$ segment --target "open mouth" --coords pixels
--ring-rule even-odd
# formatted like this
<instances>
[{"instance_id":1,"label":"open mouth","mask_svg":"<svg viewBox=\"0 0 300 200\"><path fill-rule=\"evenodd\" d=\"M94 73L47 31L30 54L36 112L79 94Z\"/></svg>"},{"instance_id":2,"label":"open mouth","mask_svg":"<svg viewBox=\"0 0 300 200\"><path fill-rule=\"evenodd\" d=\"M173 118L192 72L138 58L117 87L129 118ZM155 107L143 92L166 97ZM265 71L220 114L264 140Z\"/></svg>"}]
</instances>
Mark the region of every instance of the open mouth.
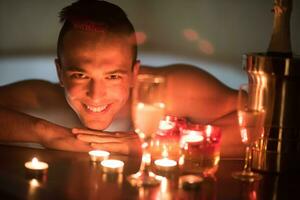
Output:
<instances>
[{"instance_id":1,"label":"open mouth","mask_svg":"<svg viewBox=\"0 0 300 200\"><path fill-rule=\"evenodd\" d=\"M105 112L108 108L109 106L109 104L98 106L93 106L84 104L84 106L86 109L87 110L90 112L97 113Z\"/></svg>"}]
</instances>

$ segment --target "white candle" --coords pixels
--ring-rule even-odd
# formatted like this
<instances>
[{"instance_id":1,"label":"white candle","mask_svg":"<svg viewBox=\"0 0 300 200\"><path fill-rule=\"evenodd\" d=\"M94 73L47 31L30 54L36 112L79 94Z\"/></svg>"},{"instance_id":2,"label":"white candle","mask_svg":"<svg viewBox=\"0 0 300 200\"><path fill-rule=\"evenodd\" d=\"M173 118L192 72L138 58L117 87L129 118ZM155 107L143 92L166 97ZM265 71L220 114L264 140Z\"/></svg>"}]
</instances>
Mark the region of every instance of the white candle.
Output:
<instances>
[{"instance_id":1,"label":"white candle","mask_svg":"<svg viewBox=\"0 0 300 200\"><path fill-rule=\"evenodd\" d=\"M112 173L119 173L123 172L124 162L119 160L109 159L107 160L105 160L101 162L101 164L103 172Z\"/></svg>"},{"instance_id":2,"label":"white candle","mask_svg":"<svg viewBox=\"0 0 300 200\"><path fill-rule=\"evenodd\" d=\"M154 162L157 168L160 170L166 171L174 169L176 167L177 163L175 160L172 160L167 158L163 158L163 159L154 160L156 161Z\"/></svg>"},{"instance_id":3,"label":"white candle","mask_svg":"<svg viewBox=\"0 0 300 200\"><path fill-rule=\"evenodd\" d=\"M89 153L91 161L97 162L98 161L102 161L106 159L108 159L108 158L110 154L109 152L101 150L91 150L93 151L89 151Z\"/></svg>"},{"instance_id":4,"label":"white candle","mask_svg":"<svg viewBox=\"0 0 300 200\"><path fill-rule=\"evenodd\" d=\"M28 168L26 169L36 173L37 172L39 172L44 173L48 168L48 164L46 162L42 162L40 161L35 157L30 161L25 163L25 167Z\"/></svg>"},{"instance_id":5,"label":"white candle","mask_svg":"<svg viewBox=\"0 0 300 200\"><path fill-rule=\"evenodd\" d=\"M195 131L191 130L189 131L184 135L182 137L183 142L186 143L196 143L201 142L205 139L204 138L199 131Z\"/></svg>"},{"instance_id":6,"label":"white candle","mask_svg":"<svg viewBox=\"0 0 300 200\"><path fill-rule=\"evenodd\" d=\"M163 131L166 131L174 128L175 127L175 123L170 121L162 120L161 120L159 124L159 129Z\"/></svg>"}]
</instances>

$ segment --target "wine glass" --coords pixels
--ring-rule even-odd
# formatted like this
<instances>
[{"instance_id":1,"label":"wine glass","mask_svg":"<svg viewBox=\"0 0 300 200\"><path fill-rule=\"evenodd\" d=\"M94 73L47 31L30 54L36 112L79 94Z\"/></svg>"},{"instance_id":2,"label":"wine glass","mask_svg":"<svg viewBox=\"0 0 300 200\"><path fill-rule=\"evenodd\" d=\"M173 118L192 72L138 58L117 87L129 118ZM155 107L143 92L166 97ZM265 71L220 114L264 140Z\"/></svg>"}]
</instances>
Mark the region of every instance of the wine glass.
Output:
<instances>
[{"instance_id":1,"label":"wine glass","mask_svg":"<svg viewBox=\"0 0 300 200\"><path fill-rule=\"evenodd\" d=\"M264 87L256 85L242 84L239 89L238 96L237 104L238 120L242 142L246 145L244 169L241 171L235 172L231 175L235 178L243 181L247 181L251 182L254 181L259 180L263 177L259 174L251 171L252 153L252 149L256 141L262 137L264 133L265 111L265 107L266 97Z\"/></svg>"},{"instance_id":2,"label":"wine glass","mask_svg":"<svg viewBox=\"0 0 300 200\"><path fill-rule=\"evenodd\" d=\"M162 177L155 174L150 170L151 156L149 149L150 142L155 135L158 128L160 120L164 117L165 111L164 97L165 79L163 76L160 76L148 74L139 74L133 91L132 110L132 114L134 129L138 135L141 141L142 145L143 154L140 168L138 172L129 176L127 179L132 185L137 186L150 186L159 184L162 179Z\"/></svg>"}]
</instances>

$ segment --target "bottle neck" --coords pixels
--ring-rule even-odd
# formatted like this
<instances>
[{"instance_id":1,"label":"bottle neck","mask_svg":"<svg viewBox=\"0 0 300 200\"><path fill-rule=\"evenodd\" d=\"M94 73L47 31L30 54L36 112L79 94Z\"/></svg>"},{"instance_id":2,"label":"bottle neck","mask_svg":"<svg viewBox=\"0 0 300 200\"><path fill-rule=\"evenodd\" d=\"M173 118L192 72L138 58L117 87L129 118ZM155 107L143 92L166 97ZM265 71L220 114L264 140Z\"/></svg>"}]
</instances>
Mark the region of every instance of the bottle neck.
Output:
<instances>
[{"instance_id":1,"label":"bottle neck","mask_svg":"<svg viewBox=\"0 0 300 200\"><path fill-rule=\"evenodd\" d=\"M274 6L272 10L274 14L273 29L271 38L268 49L268 55L277 56L285 56L289 57L292 56L291 38L290 35L290 22L292 7L292 0L275 0L275 2Z\"/></svg>"}]
</instances>

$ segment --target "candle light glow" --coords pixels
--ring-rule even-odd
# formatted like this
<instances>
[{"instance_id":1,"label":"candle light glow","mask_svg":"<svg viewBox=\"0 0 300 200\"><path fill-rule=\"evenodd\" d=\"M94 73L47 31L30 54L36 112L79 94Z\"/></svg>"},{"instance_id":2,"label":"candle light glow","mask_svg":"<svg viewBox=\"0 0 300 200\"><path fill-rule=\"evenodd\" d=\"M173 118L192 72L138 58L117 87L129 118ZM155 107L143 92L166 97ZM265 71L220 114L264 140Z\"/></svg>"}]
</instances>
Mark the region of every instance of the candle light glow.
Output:
<instances>
[{"instance_id":1,"label":"candle light glow","mask_svg":"<svg viewBox=\"0 0 300 200\"><path fill-rule=\"evenodd\" d=\"M112 172L119 173L123 172L124 162L119 160L107 159L109 160L105 160L101 162L101 165L104 172Z\"/></svg>"},{"instance_id":2,"label":"candle light glow","mask_svg":"<svg viewBox=\"0 0 300 200\"><path fill-rule=\"evenodd\" d=\"M109 152L101 150L93 150L89 152L90 157L91 161L98 162L96 161L101 161L107 159L108 159L108 158L110 154Z\"/></svg>"},{"instance_id":3,"label":"candle light glow","mask_svg":"<svg viewBox=\"0 0 300 200\"><path fill-rule=\"evenodd\" d=\"M40 161L35 157L31 160L33 161L26 162L25 165L26 168L32 170L44 170L48 169L48 164L46 162L42 162Z\"/></svg>"},{"instance_id":4,"label":"candle light glow","mask_svg":"<svg viewBox=\"0 0 300 200\"><path fill-rule=\"evenodd\" d=\"M189 130L187 134L183 136L182 137L183 142L188 143L197 142L201 142L205 139L204 138L201 133L202 132L191 130Z\"/></svg>"},{"instance_id":5,"label":"candle light glow","mask_svg":"<svg viewBox=\"0 0 300 200\"><path fill-rule=\"evenodd\" d=\"M213 174L217 170L220 157L220 143L221 133L220 128L213 126L209 125L191 124L187 128L182 130L180 142L180 146L182 151L182 160L179 165L184 172L188 174L189 173L198 173Z\"/></svg>"},{"instance_id":6,"label":"candle light glow","mask_svg":"<svg viewBox=\"0 0 300 200\"><path fill-rule=\"evenodd\" d=\"M155 160L155 165L166 168L175 167L177 164L177 162L173 160L166 158L161 159Z\"/></svg>"},{"instance_id":7,"label":"candle light glow","mask_svg":"<svg viewBox=\"0 0 300 200\"><path fill-rule=\"evenodd\" d=\"M170 121L162 120L161 120L159 124L159 129L162 130L169 130L174 128L175 127L175 123Z\"/></svg>"}]
</instances>

